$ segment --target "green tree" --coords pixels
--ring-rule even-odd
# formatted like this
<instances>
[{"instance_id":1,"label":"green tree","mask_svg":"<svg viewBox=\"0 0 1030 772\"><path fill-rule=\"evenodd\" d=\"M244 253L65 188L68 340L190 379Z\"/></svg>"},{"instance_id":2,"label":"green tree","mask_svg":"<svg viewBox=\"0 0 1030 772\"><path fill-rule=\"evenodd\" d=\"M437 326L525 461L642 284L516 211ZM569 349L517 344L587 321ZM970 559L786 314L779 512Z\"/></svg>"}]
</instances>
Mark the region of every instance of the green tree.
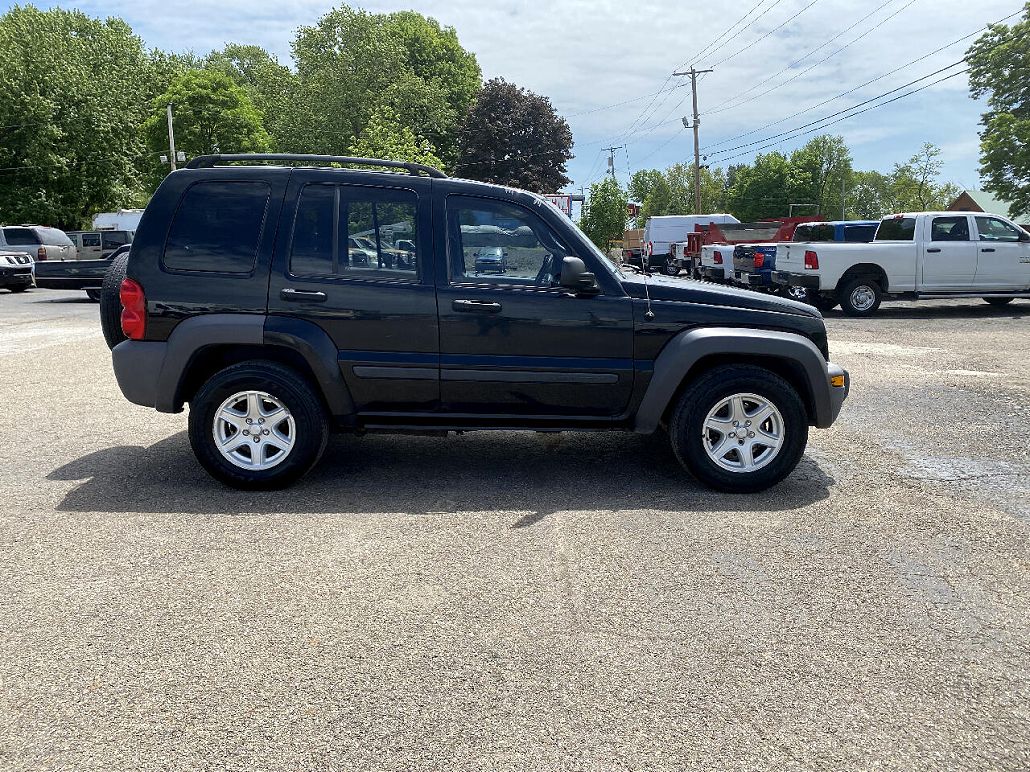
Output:
<instances>
[{"instance_id":1,"label":"green tree","mask_svg":"<svg viewBox=\"0 0 1030 772\"><path fill-rule=\"evenodd\" d=\"M745 222L786 215L789 211L788 188L790 167L788 159L780 152L757 155L752 165L742 165L734 168L733 182L726 194L727 208L741 220Z\"/></svg>"},{"instance_id":2,"label":"green tree","mask_svg":"<svg viewBox=\"0 0 1030 772\"><path fill-rule=\"evenodd\" d=\"M818 214L828 217L837 217L841 211L841 197L842 183L845 189L852 184L852 161L851 154L842 136L819 135L791 154L789 161L788 190L789 203L808 203L814 205L798 213L809 214Z\"/></svg>"},{"instance_id":3,"label":"green tree","mask_svg":"<svg viewBox=\"0 0 1030 772\"><path fill-rule=\"evenodd\" d=\"M253 45L228 44L223 50L211 53L204 64L208 68L223 71L245 90L251 101L261 114L263 126L270 136L273 147L282 151L305 152L304 148L297 145L293 106L297 98L298 85L296 75L261 47Z\"/></svg>"},{"instance_id":4,"label":"green tree","mask_svg":"<svg viewBox=\"0 0 1030 772\"><path fill-rule=\"evenodd\" d=\"M343 5L322 16L314 26L299 28L292 48L297 70L297 93L290 108L293 139L285 144L307 148L309 152L342 153L351 137L360 135L377 107L388 106L412 132L431 141L442 158L449 163L456 157L456 133L481 84L481 72L474 55L462 48L453 29L411 11L377 15Z\"/></svg>"},{"instance_id":5,"label":"green tree","mask_svg":"<svg viewBox=\"0 0 1030 772\"><path fill-rule=\"evenodd\" d=\"M455 170L457 174L478 180L514 186L540 193L554 193L570 183L565 166L572 155L572 132L564 118L558 115L547 98L498 78L485 83L459 134L459 155Z\"/></svg>"},{"instance_id":6,"label":"green tree","mask_svg":"<svg viewBox=\"0 0 1030 772\"><path fill-rule=\"evenodd\" d=\"M150 114L143 126L151 161L149 171L152 183L156 185L168 171L160 162L159 154L168 150L166 106L172 103L176 147L189 157L212 153L262 152L269 150L270 140L262 125L261 116L244 90L223 72L215 70L189 70L176 77L167 91L153 100Z\"/></svg>"},{"instance_id":7,"label":"green tree","mask_svg":"<svg viewBox=\"0 0 1030 772\"><path fill-rule=\"evenodd\" d=\"M877 171L855 171L852 176L852 183L846 194L847 217L857 219L877 219L891 212L892 206L891 176Z\"/></svg>"},{"instance_id":8,"label":"green tree","mask_svg":"<svg viewBox=\"0 0 1030 772\"><path fill-rule=\"evenodd\" d=\"M894 212L936 210L945 209L961 192L958 187L950 183L940 184L938 182L942 166L940 149L927 142L906 164L896 164L891 175L890 197L888 202Z\"/></svg>"},{"instance_id":9,"label":"green tree","mask_svg":"<svg viewBox=\"0 0 1030 772\"><path fill-rule=\"evenodd\" d=\"M1027 4L1023 20L1011 26L994 25L974 43L967 53L971 96L977 99L987 96L987 110L982 117L980 170L986 188L1011 204L1010 212L1016 216L1030 213L1030 4Z\"/></svg>"},{"instance_id":10,"label":"green tree","mask_svg":"<svg viewBox=\"0 0 1030 772\"><path fill-rule=\"evenodd\" d=\"M435 148L426 140L419 138L407 126L403 125L396 113L390 107L382 106L374 112L360 137L354 137L349 151L351 155L364 158L372 158L415 162L437 167L443 166L442 162L435 154Z\"/></svg>"},{"instance_id":11,"label":"green tree","mask_svg":"<svg viewBox=\"0 0 1030 772\"><path fill-rule=\"evenodd\" d=\"M627 218L627 196L614 178L606 176L604 180L591 186L586 206L579 225L583 231L599 249L606 252L611 247L611 242L619 240L623 237Z\"/></svg>"},{"instance_id":12,"label":"green tree","mask_svg":"<svg viewBox=\"0 0 1030 772\"><path fill-rule=\"evenodd\" d=\"M0 17L0 169L0 221L35 222L71 229L87 224L94 213L129 203L140 184L136 164L145 151L137 130L148 111L145 102L153 71L140 39L119 19L97 20L77 11L54 9L43 11L31 6L14 6Z\"/></svg>"}]
</instances>

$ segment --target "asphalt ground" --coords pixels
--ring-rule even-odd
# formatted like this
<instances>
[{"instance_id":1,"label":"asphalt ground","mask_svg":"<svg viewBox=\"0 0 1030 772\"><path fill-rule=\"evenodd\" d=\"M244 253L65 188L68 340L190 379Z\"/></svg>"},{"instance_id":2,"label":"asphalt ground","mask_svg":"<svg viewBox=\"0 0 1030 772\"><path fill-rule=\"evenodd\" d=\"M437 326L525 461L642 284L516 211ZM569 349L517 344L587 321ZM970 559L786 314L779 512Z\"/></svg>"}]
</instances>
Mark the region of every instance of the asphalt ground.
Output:
<instances>
[{"instance_id":1,"label":"asphalt ground","mask_svg":"<svg viewBox=\"0 0 1030 772\"><path fill-rule=\"evenodd\" d=\"M814 433L796 474L771 491L750 497L711 493L684 476L660 435L488 433L439 438L381 436L333 438L320 467L290 491L245 495L209 480L190 454L183 415L163 415L128 404L117 390L94 306L79 293L36 290L0 298L0 766L10 770L218 770L1025 769L1030 766L1030 443L1030 301L995 310L978 300L888 304L870 321L828 314L832 357L852 372L853 390L837 426Z\"/></svg>"}]
</instances>

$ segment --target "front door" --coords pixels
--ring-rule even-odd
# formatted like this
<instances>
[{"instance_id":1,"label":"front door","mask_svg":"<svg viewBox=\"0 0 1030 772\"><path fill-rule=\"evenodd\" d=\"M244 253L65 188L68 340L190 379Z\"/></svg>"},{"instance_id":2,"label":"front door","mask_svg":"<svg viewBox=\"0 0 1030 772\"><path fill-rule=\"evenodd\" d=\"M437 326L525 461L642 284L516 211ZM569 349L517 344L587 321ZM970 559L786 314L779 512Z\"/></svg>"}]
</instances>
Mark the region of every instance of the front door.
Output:
<instances>
[{"instance_id":1,"label":"front door","mask_svg":"<svg viewBox=\"0 0 1030 772\"><path fill-rule=\"evenodd\" d=\"M975 283L977 289L992 291L1018 291L1030 288L1030 241L1023 240L1023 232L1011 224L997 217L985 216L975 216L978 235L979 257Z\"/></svg>"},{"instance_id":2,"label":"front door","mask_svg":"<svg viewBox=\"0 0 1030 772\"><path fill-rule=\"evenodd\" d=\"M359 413L436 410L439 403L438 332L432 256L430 182L427 178L397 177L397 183L341 184L340 173L329 170L294 170L287 201L296 203L293 212L284 212L268 296L269 313L305 319L321 327L336 344L340 368Z\"/></svg>"},{"instance_id":3,"label":"front door","mask_svg":"<svg viewBox=\"0 0 1030 772\"><path fill-rule=\"evenodd\" d=\"M573 254L541 216L518 204L482 197L451 195L445 201L447 269L438 268L441 362L441 403L446 411L486 415L611 417L623 412L629 402L633 377L633 328L631 299L624 294L576 296L556 285L562 259ZM595 255L576 254L597 271Z\"/></svg>"},{"instance_id":4,"label":"front door","mask_svg":"<svg viewBox=\"0 0 1030 772\"><path fill-rule=\"evenodd\" d=\"M933 217L923 243L922 286L923 290L944 291L954 291L967 290L972 287L977 265L977 245L971 239L968 215L961 215Z\"/></svg>"}]
</instances>

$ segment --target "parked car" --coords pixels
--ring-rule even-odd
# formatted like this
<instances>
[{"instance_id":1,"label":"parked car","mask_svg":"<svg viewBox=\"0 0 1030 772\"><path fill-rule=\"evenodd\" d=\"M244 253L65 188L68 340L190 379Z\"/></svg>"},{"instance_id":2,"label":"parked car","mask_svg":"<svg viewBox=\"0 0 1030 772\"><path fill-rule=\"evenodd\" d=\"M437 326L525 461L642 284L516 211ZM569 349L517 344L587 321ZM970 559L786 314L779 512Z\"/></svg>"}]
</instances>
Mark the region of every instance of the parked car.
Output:
<instances>
[{"instance_id":1,"label":"parked car","mask_svg":"<svg viewBox=\"0 0 1030 772\"><path fill-rule=\"evenodd\" d=\"M672 215L651 217L646 220L643 237L643 253L647 256L648 268L665 269L671 259L673 243L685 241L688 233L693 232L697 226L713 224L736 224L740 222L731 214L705 214L703 215ZM674 272L678 273L679 267Z\"/></svg>"},{"instance_id":2,"label":"parked car","mask_svg":"<svg viewBox=\"0 0 1030 772\"><path fill-rule=\"evenodd\" d=\"M124 230L104 230L102 231L68 231L67 235L75 245L77 250L77 259L83 260L108 258L116 250L123 246L131 243L133 232Z\"/></svg>"},{"instance_id":3,"label":"parked car","mask_svg":"<svg viewBox=\"0 0 1030 772\"><path fill-rule=\"evenodd\" d=\"M0 252L0 288L5 288L15 293L22 292L33 285L33 274L34 262L31 256L21 252L6 250Z\"/></svg>"},{"instance_id":4,"label":"parked car","mask_svg":"<svg viewBox=\"0 0 1030 772\"><path fill-rule=\"evenodd\" d=\"M706 484L735 493L764 489L787 477L802 457L810 427L832 425L849 391L848 374L830 362L826 330L818 310L788 299L672 278L623 273L570 220L536 194L465 180L414 163L322 156L258 154L198 157L164 179L144 213L130 253L114 261L105 281L100 313L119 386L128 401L164 412L179 412L189 403L189 435L195 455L210 474L229 485L249 489L287 486L308 471L323 453L329 431L440 432L495 429L668 431L675 455L686 469ZM384 214L407 225L417 252L417 270L353 268L337 258L353 229L378 242ZM474 253L487 247L520 249L519 262L502 275L476 274ZM351 204L350 218L335 215L343 197ZM371 216L355 219L356 204ZM275 167L269 161L311 165Z\"/></svg>"},{"instance_id":5,"label":"parked car","mask_svg":"<svg viewBox=\"0 0 1030 772\"><path fill-rule=\"evenodd\" d=\"M73 243L64 232L59 229L34 225L22 225L18 226L0 226L0 250L23 252L33 258L36 263L48 260L76 260L77 253Z\"/></svg>"},{"instance_id":6,"label":"parked car","mask_svg":"<svg viewBox=\"0 0 1030 772\"><path fill-rule=\"evenodd\" d=\"M726 278L727 265L732 270L731 263L734 245L716 244L714 245L705 245L701 248L700 257L700 273L702 279L718 283L724 282Z\"/></svg>"},{"instance_id":7,"label":"parked car","mask_svg":"<svg viewBox=\"0 0 1030 772\"><path fill-rule=\"evenodd\" d=\"M879 223L872 243L790 243L782 245L774 280L784 286L801 286L818 295L823 308L831 308L839 302L844 313L851 316L867 316L875 313L884 297L905 299L981 297L993 305L1004 305L1019 297L1030 297L1030 233L999 215L950 212L917 212L889 216Z\"/></svg>"},{"instance_id":8,"label":"parked car","mask_svg":"<svg viewBox=\"0 0 1030 772\"><path fill-rule=\"evenodd\" d=\"M879 220L867 220L843 221L814 222L801 224L796 228L790 242L795 243L824 243L829 242L868 243L873 241ZM829 310L836 306L836 300L829 302L817 293L810 292L807 287L782 285L774 283L790 298L804 302L809 302L823 310ZM768 266L770 275L775 271L775 261Z\"/></svg>"},{"instance_id":9,"label":"parked car","mask_svg":"<svg viewBox=\"0 0 1030 772\"><path fill-rule=\"evenodd\" d=\"M474 269L476 273L506 273L508 268L508 253L503 248L497 247L490 247L474 252Z\"/></svg>"},{"instance_id":10,"label":"parked car","mask_svg":"<svg viewBox=\"0 0 1030 772\"><path fill-rule=\"evenodd\" d=\"M99 303L102 285L107 272L114 259L129 252L131 245L126 243L114 251L107 258L64 261L49 261L37 264L36 275L36 285L42 289L84 290L91 300Z\"/></svg>"}]
</instances>

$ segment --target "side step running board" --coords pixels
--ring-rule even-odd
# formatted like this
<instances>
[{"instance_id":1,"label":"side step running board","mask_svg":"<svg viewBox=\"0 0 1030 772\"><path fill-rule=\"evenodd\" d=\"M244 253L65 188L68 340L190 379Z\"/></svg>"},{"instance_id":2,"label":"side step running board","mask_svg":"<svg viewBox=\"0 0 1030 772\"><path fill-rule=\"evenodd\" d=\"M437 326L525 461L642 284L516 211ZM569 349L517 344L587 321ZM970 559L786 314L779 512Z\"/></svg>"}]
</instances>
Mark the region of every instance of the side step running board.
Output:
<instances>
[{"instance_id":1,"label":"side step running board","mask_svg":"<svg viewBox=\"0 0 1030 772\"><path fill-rule=\"evenodd\" d=\"M963 292L961 293L916 293L916 299L947 299L970 298L1030 298L1030 292Z\"/></svg>"}]
</instances>

